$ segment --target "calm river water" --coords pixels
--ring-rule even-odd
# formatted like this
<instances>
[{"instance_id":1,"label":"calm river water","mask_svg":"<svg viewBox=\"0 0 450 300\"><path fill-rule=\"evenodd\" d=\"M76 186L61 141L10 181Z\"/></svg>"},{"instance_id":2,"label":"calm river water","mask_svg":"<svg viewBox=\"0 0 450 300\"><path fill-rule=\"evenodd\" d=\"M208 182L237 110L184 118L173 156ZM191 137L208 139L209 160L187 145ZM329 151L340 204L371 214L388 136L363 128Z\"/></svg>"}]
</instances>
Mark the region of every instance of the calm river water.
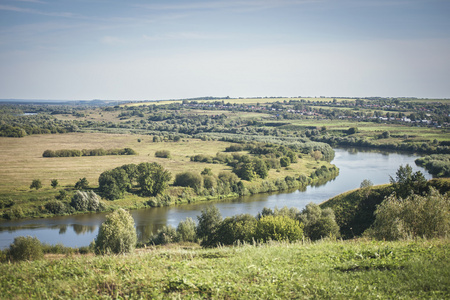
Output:
<instances>
[{"instance_id":1,"label":"calm river water","mask_svg":"<svg viewBox=\"0 0 450 300\"><path fill-rule=\"evenodd\" d=\"M340 169L340 174L336 179L317 187L309 187L304 191L294 191L272 194L261 194L213 203L219 208L223 217L244 213L255 215L265 207L271 208L295 207L301 210L310 202L320 203L334 196L349 190L357 188L364 179L369 179L376 185L389 182L389 175L394 177L399 166L409 164L415 171L420 170L429 180L432 176L422 168L416 166L414 160L419 156L405 154L382 152L371 152L358 149L335 149L336 156L332 162ZM99 226L105 219L105 213L72 216L57 217L51 218L0 222L0 249L8 248L16 236L36 236L41 242L51 244L61 243L67 246L74 247L88 246L97 236ZM139 239L144 241L148 239L151 233L165 225L177 226L179 222L190 216L195 221L203 208L212 205L211 201L206 203L192 204L167 207L136 210L131 212L134 218Z\"/></svg>"}]
</instances>

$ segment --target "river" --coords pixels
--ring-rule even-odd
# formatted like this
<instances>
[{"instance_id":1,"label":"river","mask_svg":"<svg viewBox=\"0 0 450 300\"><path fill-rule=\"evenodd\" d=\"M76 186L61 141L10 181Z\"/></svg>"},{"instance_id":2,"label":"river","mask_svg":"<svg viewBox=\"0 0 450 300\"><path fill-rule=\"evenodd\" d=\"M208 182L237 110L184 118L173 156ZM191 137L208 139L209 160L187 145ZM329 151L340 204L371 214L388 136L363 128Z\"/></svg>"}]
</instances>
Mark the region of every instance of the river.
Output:
<instances>
[{"instance_id":1,"label":"river","mask_svg":"<svg viewBox=\"0 0 450 300\"><path fill-rule=\"evenodd\" d=\"M331 162L339 168L340 173L337 178L320 186L312 187L307 187L306 191L289 191L282 193L252 195L214 203L219 209L223 217L244 213L255 215L265 207L272 208L295 207L301 210L310 202L320 203L343 192L357 188L364 179L370 179L374 185L389 183L389 176L394 177L399 166L408 164L413 168L414 172L420 170L427 179L432 179L431 175L422 168L415 165L414 160L419 156L401 153L377 152L351 148L353 149L335 149L335 159ZM20 220L14 221L0 221L0 249L8 248L16 236L36 236L42 243L55 244L60 243L66 246L75 247L87 246L94 240L97 235L99 227L105 219L106 213L98 213L70 216L65 216L43 219ZM131 212L134 218L139 240L147 241L150 234L165 225L177 226L179 222L190 216L195 221L203 208L212 204L212 202L136 210Z\"/></svg>"}]
</instances>

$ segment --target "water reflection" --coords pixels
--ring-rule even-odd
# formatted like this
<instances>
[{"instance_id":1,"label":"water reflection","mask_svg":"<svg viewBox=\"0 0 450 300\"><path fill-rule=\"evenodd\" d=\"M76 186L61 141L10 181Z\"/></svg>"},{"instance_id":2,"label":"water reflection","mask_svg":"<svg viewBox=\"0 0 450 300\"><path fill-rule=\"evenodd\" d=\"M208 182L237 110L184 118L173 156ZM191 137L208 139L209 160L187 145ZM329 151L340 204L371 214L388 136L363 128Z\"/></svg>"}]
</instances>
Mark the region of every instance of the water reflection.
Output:
<instances>
[{"instance_id":1,"label":"water reflection","mask_svg":"<svg viewBox=\"0 0 450 300\"><path fill-rule=\"evenodd\" d=\"M78 224L72 224L72 227L74 231L77 235L88 233L92 233L96 231L97 226L93 226ZM61 233L61 230L60 231Z\"/></svg>"}]
</instances>

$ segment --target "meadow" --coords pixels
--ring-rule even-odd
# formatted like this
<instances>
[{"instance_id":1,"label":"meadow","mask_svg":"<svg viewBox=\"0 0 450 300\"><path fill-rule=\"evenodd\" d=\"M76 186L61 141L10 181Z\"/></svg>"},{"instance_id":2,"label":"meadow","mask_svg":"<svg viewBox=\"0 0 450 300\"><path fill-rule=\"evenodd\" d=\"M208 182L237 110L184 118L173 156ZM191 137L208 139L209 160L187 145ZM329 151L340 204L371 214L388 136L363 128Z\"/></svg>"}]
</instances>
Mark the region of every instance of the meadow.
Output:
<instances>
[{"instance_id":1,"label":"meadow","mask_svg":"<svg viewBox=\"0 0 450 300\"><path fill-rule=\"evenodd\" d=\"M54 298L67 299L150 299L308 299L312 298L325 299L448 299L450 295L450 242L446 239L389 242L361 240L284 243L273 243L202 249L190 244L176 244L138 249L132 254L115 256L71 255L51 255L42 260L0 265L0 293L3 299Z\"/></svg>"},{"instance_id":2,"label":"meadow","mask_svg":"<svg viewBox=\"0 0 450 300\"><path fill-rule=\"evenodd\" d=\"M233 143L218 141L203 141L199 139L185 138L177 142L171 141L153 142L152 136L144 135L93 133L69 133L53 135L33 135L18 139L14 138L0 137L0 162L2 166L0 170L0 199L12 199L26 211L25 216L44 216L37 212L41 206L58 195L60 190L66 190L71 191L78 180L86 177L90 188L97 188L99 175L103 172L127 164L138 164L144 162L155 162L160 164L172 174L171 184L176 174L189 171L199 174L207 167L216 175L223 171L231 171L231 167L224 164L196 162L191 161L191 156L201 154L214 157L218 152L222 152ZM316 162L310 155L305 155L303 159L299 159L297 163L290 164L290 168L270 169L266 180L273 180L290 176L308 175L316 169L324 165L331 165L324 161ZM126 148L131 148L136 151L138 155L118 155L67 157L42 157L44 150L76 149L76 150L101 148L105 149ZM105 201L105 206L123 206L129 208L139 203L138 207L142 206L144 202L148 201L148 197L139 197L134 194L126 193L123 199L112 201ZM159 150L170 150L170 158L155 157L155 152ZM42 183L42 188L38 190L29 188L34 179L39 179ZM258 179L247 183L247 187L256 187L262 180ZM56 188L50 187L53 179L59 180ZM169 189L168 194L179 195L175 187L172 193Z\"/></svg>"}]
</instances>

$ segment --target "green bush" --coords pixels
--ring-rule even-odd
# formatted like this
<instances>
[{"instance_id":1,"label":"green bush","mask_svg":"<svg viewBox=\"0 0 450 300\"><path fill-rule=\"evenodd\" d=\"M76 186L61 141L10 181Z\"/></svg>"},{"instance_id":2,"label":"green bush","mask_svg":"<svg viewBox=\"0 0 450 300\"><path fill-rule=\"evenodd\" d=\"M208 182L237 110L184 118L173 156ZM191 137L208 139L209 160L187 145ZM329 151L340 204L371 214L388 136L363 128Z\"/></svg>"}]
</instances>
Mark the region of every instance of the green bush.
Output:
<instances>
[{"instance_id":1,"label":"green bush","mask_svg":"<svg viewBox=\"0 0 450 300\"><path fill-rule=\"evenodd\" d=\"M75 189L80 190L85 190L89 188L89 183L85 176L84 178L80 178L76 183L74 187Z\"/></svg>"},{"instance_id":2,"label":"green bush","mask_svg":"<svg viewBox=\"0 0 450 300\"><path fill-rule=\"evenodd\" d=\"M36 237L32 237L28 236L26 237L20 236L15 238L13 243L10 245L9 252L13 260L17 261L26 260L37 260L43 258L43 254L42 245L40 241Z\"/></svg>"},{"instance_id":3,"label":"green bush","mask_svg":"<svg viewBox=\"0 0 450 300\"><path fill-rule=\"evenodd\" d=\"M393 194L384 200L375 212L375 221L373 225L366 233L368 235L378 239L394 240L421 237L431 238L440 237L446 237L450 231L450 196L447 192L444 196L433 188L430 188L430 192L426 196L417 195L413 195L403 199L397 197Z\"/></svg>"},{"instance_id":4,"label":"green bush","mask_svg":"<svg viewBox=\"0 0 450 300\"><path fill-rule=\"evenodd\" d=\"M159 150L155 152L155 157L164 158L171 158L171 154L170 151L166 150Z\"/></svg>"},{"instance_id":5,"label":"green bush","mask_svg":"<svg viewBox=\"0 0 450 300\"><path fill-rule=\"evenodd\" d=\"M336 222L334 213L332 209L330 208L321 209L318 205L313 203L309 203L302 211L298 219L304 224L304 234L312 240L316 240L320 239L324 237L332 236L337 237L339 234L339 227Z\"/></svg>"},{"instance_id":6,"label":"green bush","mask_svg":"<svg viewBox=\"0 0 450 300\"><path fill-rule=\"evenodd\" d=\"M182 173L177 174L174 183L175 186L190 187L194 189L195 191L199 191L202 187L203 183L203 177L198 174L191 172L187 171Z\"/></svg>"},{"instance_id":7,"label":"green bush","mask_svg":"<svg viewBox=\"0 0 450 300\"><path fill-rule=\"evenodd\" d=\"M280 166L283 167L287 167L289 166L291 162L289 158L290 157L281 157L280 160Z\"/></svg>"},{"instance_id":8,"label":"green bush","mask_svg":"<svg viewBox=\"0 0 450 300\"><path fill-rule=\"evenodd\" d=\"M38 179L34 179L31 184L30 187L30 189L34 189L33 188L37 190L41 188L42 188L42 184L40 180Z\"/></svg>"},{"instance_id":9,"label":"green bush","mask_svg":"<svg viewBox=\"0 0 450 300\"><path fill-rule=\"evenodd\" d=\"M254 238L257 221L256 218L248 214L243 214L225 218L222 222L221 222L217 232L217 236L216 240L217 244L231 245L238 241L250 243Z\"/></svg>"},{"instance_id":10,"label":"green bush","mask_svg":"<svg viewBox=\"0 0 450 300\"><path fill-rule=\"evenodd\" d=\"M163 245L175 242L179 241L178 240L177 230L170 225L169 226L165 226L161 229L158 230L157 233L152 236L149 241L149 244L158 245Z\"/></svg>"},{"instance_id":11,"label":"green bush","mask_svg":"<svg viewBox=\"0 0 450 300\"><path fill-rule=\"evenodd\" d=\"M65 204L62 202L58 200L54 200L46 203L44 206L47 211L53 214L63 214L67 212L67 208Z\"/></svg>"},{"instance_id":12,"label":"green bush","mask_svg":"<svg viewBox=\"0 0 450 300\"><path fill-rule=\"evenodd\" d=\"M96 254L107 254L112 253L117 254L128 253L134 250L137 240L137 235L134 226L134 221L131 215L123 209L119 209L106 216L106 221L102 223L99 229L99 232L95 240L95 250Z\"/></svg>"},{"instance_id":13,"label":"green bush","mask_svg":"<svg viewBox=\"0 0 450 300\"><path fill-rule=\"evenodd\" d=\"M258 220L255 231L255 238L256 240L265 242L270 240L279 241L289 241L291 242L302 239L303 235L303 225L296 220L290 218L286 216L275 216L269 215L265 216Z\"/></svg>"},{"instance_id":14,"label":"green bush","mask_svg":"<svg viewBox=\"0 0 450 300\"><path fill-rule=\"evenodd\" d=\"M3 208L8 208L14 205L15 203L15 201L10 198L6 199L0 199L0 209Z\"/></svg>"}]
</instances>

